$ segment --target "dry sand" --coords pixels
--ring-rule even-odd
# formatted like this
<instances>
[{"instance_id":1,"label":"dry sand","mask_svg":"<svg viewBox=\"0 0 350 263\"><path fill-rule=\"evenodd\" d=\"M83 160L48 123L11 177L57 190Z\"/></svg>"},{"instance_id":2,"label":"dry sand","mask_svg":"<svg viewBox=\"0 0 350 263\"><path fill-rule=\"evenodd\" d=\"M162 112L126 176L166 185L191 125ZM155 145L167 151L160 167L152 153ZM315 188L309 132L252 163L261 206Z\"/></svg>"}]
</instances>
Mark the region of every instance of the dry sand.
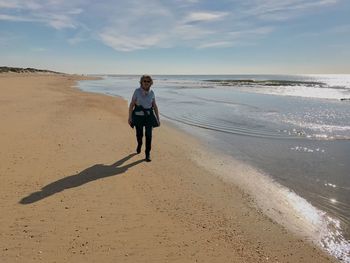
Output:
<instances>
[{"instance_id":1,"label":"dry sand","mask_svg":"<svg viewBox=\"0 0 350 263\"><path fill-rule=\"evenodd\" d=\"M330 262L334 261L318 249L290 233L255 209L251 198L237 188L222 181L191 160L191 151L199 147L198 142L164 124L155 130L151 164L143 161L144 154L135 155L135 135L127 123L127 103L118 98L82 92L72 87L80 77L67 75L11 74L0 74L0 176L1 180L0 189L1 210L0 227L0 263L25 262L223 262Z\"/></svg>"}]
</instances>

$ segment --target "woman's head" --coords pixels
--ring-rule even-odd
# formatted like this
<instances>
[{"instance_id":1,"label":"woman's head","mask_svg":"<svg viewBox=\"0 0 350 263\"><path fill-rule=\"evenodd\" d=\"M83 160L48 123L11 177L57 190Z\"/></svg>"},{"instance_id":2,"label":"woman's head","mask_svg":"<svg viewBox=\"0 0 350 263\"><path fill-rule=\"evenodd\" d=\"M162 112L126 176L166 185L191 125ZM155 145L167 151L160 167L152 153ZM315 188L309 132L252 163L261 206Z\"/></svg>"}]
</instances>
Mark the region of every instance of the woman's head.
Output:
<instances>
[{"instance_id":1,"label":"woman's head","mask_svg":"<svg viewBox=\"0 0 350 263\"><path fill-rule=\"evenodd\" d=\"M147 91L149 90L153 83L152 77L148 75L143 75L140 79L140 84L143 89Z\"/></svg>"}]
</instances>

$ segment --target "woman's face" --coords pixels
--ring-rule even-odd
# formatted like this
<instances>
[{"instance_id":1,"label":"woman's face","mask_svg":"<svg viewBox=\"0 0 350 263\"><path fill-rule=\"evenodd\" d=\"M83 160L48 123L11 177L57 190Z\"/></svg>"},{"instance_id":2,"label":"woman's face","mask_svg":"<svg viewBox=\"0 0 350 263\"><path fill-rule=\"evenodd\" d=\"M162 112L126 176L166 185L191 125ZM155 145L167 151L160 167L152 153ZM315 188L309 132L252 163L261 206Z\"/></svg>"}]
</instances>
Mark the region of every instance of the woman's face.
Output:
<instances>
[{"instance_id":1,"label":"woman's face","mask_svg":"<svg viewBox=\"0 0 350 263\"><path fill-rule=\"evenodd\" d=\"M144 90L149 91L152 84L152 80L147 78L146 78L142 80L141 85Z\"/></svg>"}]
</instances>

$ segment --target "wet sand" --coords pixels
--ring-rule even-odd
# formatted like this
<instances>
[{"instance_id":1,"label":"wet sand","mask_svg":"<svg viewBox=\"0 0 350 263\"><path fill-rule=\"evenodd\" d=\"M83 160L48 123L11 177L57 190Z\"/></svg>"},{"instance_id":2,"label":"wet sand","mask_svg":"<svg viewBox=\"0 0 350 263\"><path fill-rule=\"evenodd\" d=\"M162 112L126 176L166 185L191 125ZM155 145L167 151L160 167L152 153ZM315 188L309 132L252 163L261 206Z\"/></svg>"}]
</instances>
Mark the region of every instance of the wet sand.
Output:
<instances>
[{"instance_id":1,"label":"wet sand","mask_svg":"<svg viewBox=\"0 0 350 263\"><path fill-rule=\"evenodd\" d=\"M143 153L135 155L135 135L127 123L127 103L119 98L83 92L71 87L82 77L67 75L45 74L0 74L0 146L0 173L1 179L0 262L75 262L335 262L312 244L294 235L258 211L252 198L236 187L227 183L201 166L193 157L202 146L194 139L181 133L165 123L154 131L154 137L151 163L145 162Z\"/></svg>"}]
</instances>

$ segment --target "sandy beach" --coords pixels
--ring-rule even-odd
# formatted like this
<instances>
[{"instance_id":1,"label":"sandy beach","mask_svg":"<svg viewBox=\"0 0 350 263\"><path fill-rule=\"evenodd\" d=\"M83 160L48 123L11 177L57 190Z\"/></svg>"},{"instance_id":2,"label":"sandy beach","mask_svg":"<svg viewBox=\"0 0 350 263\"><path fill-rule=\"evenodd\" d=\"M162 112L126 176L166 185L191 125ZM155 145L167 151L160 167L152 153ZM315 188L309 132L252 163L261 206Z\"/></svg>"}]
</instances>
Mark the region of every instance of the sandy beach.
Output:
<instances>
[{"instance_id":1,"label":"sandy beach","mask_svg":"<svg viewBox=\"0 0 350 263\"><path fill-rule=\"evenodd\" d=\"M331 262L336 261L307 241L301 239L268 218L257 209L252 199L239 188L225 182L193 160L192 155L201 148L198 141L180 132L164 122L160 128L155 129L151 163L145 162L143 153L135 155L136 142L134 132L127 124L128 103L119 98L78 91L74 86L81 76L50 74L27 74L5 73L0 75L0 145L1 207L0 230L0 263L25 262L226 262Z\"/></svg>"}]
</instances>

